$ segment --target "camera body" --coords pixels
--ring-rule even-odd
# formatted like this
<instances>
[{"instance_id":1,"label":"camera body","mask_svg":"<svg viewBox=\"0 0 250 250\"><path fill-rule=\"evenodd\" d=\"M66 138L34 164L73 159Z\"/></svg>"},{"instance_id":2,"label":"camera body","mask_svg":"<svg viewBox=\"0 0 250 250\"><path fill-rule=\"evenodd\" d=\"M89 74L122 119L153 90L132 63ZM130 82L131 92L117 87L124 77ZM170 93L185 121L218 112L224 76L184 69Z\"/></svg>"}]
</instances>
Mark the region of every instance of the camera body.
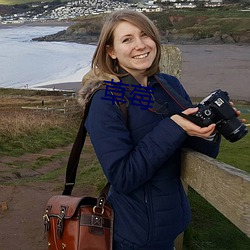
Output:
<instances>
[{"instance_id":1,"label":"camera body","mask_svg":"<svg viewBox=\"0 0 250 250\"><path fill-rule=\"evenodd\" d=\"M228 93L219 89L213 92L207 97L201 101L198 105L199 110L194 114L188 116L190 120L196 124L201 127L205 127L213 123L216 123L216 128L225 138L231 142L237 141L247 134L248 132L246 127L238 118L235 111L229 102L229 98Z\"/></svg>"}]
</instances>

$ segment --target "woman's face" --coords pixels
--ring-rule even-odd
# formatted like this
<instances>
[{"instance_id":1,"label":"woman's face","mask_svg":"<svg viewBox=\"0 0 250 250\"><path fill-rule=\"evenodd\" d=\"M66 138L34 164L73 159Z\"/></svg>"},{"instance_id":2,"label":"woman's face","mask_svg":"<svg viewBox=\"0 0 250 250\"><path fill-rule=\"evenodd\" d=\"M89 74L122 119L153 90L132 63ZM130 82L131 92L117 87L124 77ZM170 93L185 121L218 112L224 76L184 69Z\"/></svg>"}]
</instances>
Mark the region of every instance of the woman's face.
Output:
<instances>
[{"instance_id":1,"label":"woman's face","mask_svg":"<svg viewBox=\"0 0 250 250\"><path fill-rule=\"evenodd\" d=\"M156 56L157 50L155 42L141 30L136 26L128 22L123 21L116 27L114 31L113 38L114 39L112 48L108 48L108 52L112 59L117 59L120 66L128 72L133 75L137 75L146 71L152 64Z\"/></svg>"}]
</instances>

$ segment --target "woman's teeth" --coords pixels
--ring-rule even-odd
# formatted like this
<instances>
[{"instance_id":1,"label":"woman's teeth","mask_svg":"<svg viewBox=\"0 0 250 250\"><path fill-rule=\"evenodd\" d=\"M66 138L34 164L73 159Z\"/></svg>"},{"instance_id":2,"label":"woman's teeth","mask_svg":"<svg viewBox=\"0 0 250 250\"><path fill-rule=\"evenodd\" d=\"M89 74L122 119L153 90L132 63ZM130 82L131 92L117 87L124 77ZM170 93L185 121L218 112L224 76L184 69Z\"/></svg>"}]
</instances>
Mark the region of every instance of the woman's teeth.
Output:
<instances>
[{"instance_id":1,"label":"woman's teeth","mask_svg":"<svg viewBox=\"0 0 250 250\"><path fill-rule=\"evenodd\" d=\"M148 56L148 53L147 53L133 57L136 59L140 59L144 58Z\"/></svg>"}]
</instances>

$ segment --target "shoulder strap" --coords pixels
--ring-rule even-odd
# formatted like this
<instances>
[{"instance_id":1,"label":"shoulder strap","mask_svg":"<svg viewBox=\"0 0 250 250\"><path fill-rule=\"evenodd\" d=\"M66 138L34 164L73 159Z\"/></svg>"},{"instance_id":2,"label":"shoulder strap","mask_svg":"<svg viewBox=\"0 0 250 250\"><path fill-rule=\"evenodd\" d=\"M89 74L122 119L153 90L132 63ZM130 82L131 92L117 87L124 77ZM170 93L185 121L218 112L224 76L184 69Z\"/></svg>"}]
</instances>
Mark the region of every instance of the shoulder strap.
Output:
<instances>
[{"instance_id":1,"label":"shoulder strap","mask_svg":"<svg viewBox=\"0 0 250 250\"><path fill-rule=\"evenodd\" d=\"M86 111L82 120L81 124L76 137L68 160L66 172L65 185L64 190L62 194L65 195L71 195L75 182L78 165L80 157L83 147L86 137L87 133L84 123L85 123Z\"/></svg>"},{"instance_id":2,"label":"shoulder strap","mask_svg":"<svg viewBox=\"0 0 250 250\"><path fill-rule=\"evenodd\" d=\"M96 89L91 95L87 104L85 108L82 120L76 137L73 145L71 151L68 161L66 170L66 174L64 190L62 194L65 195L71 195L73 188L75 184L76 175L79 162L82 150L86 139L87 133L85 126L84 126L89 109L90 103L93 96L100 88Z\"/></svg>"},{"instance_id":3,"label":"shoulder strap","mask_svg":"<svg viewBox=\"0 0 250 250\"><path fill-rule=\"evenodd\" d=\"M98 90L105 89L105 86L100 86L99 88L94 91L91 95L89 99L89 101L85 108L84 114L82 120L76 137L69 157L66 170L66 174L64 190L62 194L65 195L71 195L75 182L77 171L78 166L81 154L85 141L87 135L87 131L84 125L86 120L87 115L88 113L91 100L94 95ZM126 122L127 122L127 104L125 105L122 103L116 102L116 104L121 111L123 115ZM101 192L102 195L103 193L107 196L109 189L110 185L111 184L107 183Z\"/></svg>"}]
</instances>

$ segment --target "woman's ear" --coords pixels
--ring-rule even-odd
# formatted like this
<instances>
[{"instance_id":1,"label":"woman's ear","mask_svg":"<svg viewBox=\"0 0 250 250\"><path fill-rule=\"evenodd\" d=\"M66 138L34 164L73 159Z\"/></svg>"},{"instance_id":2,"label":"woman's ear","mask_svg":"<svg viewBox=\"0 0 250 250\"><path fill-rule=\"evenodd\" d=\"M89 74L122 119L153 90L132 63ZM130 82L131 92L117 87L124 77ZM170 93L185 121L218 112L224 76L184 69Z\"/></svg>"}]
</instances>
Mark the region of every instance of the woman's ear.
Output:
<instances>
[{"instance_id":1,"label":"woman's ear","mask_svg":"<svg viewBox=\"0 0 250 250\"><path fill-rule=\"evenodd\" d=\"M115 60L116 58L116 56L111 46L109 45L107 45L106 48L106 50L108 54L111 58Z\"/></svg>"}]
</instances>

